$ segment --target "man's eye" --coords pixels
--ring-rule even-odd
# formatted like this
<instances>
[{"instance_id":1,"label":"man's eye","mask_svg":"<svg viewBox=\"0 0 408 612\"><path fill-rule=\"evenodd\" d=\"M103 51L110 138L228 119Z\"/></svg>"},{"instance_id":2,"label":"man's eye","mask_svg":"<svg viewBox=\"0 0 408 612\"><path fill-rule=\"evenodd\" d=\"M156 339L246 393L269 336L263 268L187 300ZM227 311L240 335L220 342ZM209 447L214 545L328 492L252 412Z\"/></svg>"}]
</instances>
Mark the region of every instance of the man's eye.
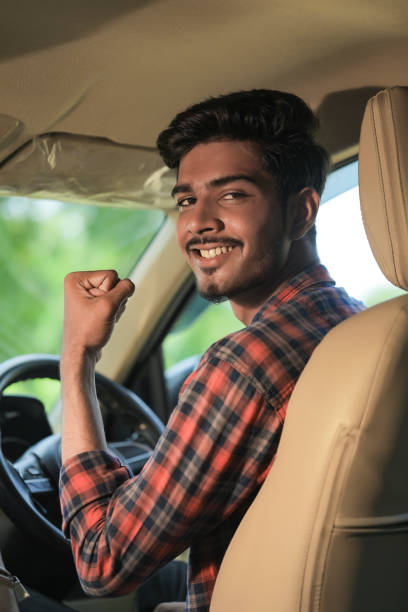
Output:
<instances>
[{"instance_id":1,"label":"man's eye","mask_svg":"<svg viewBox=\"0 0 408 612\"><path fill-rule=\"evenodd\" d=\"M194 197L186 197L178 200L176 204L176 207L180 210L184 209L194 204L196 200Z\"/></svg>"},{"instance_id":2,"label":"man's eye","mask_svg":"<svg viewBox=\"0 0 408 612\"><path fill-rule=\"evenodd\" d=\"M247 195L242 192L229 192L222 195L221 199L225 201L232 201L243 198Z\"/></svg>"}]
</instances>

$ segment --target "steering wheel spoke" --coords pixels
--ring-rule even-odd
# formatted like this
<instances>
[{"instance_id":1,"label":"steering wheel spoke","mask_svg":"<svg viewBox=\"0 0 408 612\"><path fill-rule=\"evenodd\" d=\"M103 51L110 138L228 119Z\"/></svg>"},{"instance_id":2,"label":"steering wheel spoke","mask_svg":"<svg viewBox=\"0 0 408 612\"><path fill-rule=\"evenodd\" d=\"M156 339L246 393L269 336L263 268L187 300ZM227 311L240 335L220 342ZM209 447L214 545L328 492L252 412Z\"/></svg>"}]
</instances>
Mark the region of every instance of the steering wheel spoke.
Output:
<instances>
[{"instance_id":1,"label":"steering wheel spoke","mask_svg":"<svg viewBox=\"0 0 408 612\"><path fill-rule=\"evenodd\" d=\"M38 458L34 453L27 452L13 464L19 473L29 491L33 495L55 493L57 488L56 484L44 470Z\"/></svg>"}]
</instances>

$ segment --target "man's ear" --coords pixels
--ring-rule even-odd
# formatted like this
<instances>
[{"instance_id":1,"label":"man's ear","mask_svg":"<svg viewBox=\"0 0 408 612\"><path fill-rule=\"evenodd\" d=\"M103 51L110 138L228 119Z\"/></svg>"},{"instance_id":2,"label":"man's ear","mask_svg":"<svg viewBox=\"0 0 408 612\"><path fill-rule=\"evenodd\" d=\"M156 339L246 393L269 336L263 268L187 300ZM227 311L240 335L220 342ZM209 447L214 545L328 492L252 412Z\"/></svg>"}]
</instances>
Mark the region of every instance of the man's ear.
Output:
<instances>
[{"instance_id":1,"label":"man's ear","mask_svg":"<svg viewBox=\"0 0 408 612\"><path fill-rule=\"evenodd\" d=\"M306 234L313 225L318 211L320 201L320 197L314 189L309 187L304 187L299 193L289 196L287 204L287 219L289 236L291 240L299 240Z\"/></svg>"}]
</instances>

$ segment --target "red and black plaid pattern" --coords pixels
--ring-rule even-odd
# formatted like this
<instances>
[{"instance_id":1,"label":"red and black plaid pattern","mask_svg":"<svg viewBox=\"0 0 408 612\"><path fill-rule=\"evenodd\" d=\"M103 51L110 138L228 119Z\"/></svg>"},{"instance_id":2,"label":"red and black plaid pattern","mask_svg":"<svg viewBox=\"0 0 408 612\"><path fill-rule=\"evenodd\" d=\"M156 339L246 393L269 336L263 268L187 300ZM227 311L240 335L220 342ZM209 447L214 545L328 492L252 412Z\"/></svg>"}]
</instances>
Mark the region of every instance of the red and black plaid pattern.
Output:
<instances>
[{"instance_id":1,"label":"red and black plaid pattern","mask_svg":"<svg viewBox=\"0 0 408 612\"><path fill-rule=\"evenodd\" d=\"M138 476L131 478L116 458L98 450L83 453L68 460L61 471L61 499L64 533L70 535L78 572L84 588L90 595L124 594L190 546L187 611L208 611L215 579L224 554L232 535L269 471L276 452L289 398L295 383L315 347L329 330L345 318L361 310L363 306L334 285L323 266L317 265L305 270L279 289L261 309L249 326L222 339L208 349L196 370L184 384L179 401L152 456Z\"/></svg>"}]
</instances>

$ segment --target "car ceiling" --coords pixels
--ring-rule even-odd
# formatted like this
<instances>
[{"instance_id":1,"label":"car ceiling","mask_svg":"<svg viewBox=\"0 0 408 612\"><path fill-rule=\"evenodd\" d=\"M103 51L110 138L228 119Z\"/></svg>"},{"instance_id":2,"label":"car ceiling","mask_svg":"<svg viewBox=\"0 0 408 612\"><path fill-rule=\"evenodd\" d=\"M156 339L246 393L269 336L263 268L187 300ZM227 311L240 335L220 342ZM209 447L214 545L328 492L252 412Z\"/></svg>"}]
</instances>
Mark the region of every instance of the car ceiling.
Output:
<instances>
[{"instance_id":1,"label":"car ceiling","mask_svg":"<svg viewBox=\"0 0 408 612\"><path fill-rule=\"evenodd\" d=\"M385 86L405 84L408 65L408 6L405 0L344 0L336 3L325 0L222 0L82 0L2 0L0 59L1 102L0 110L0 160L6 159L25 143L40 134L55 132L110 139L117 143L154 149L157 134L177 111L202 98L233 90L266 87L292 91L302 96L320 113L322 121L322 141L334 155L356 144L363 105L369 94Z\"/></svg>"}]
</instances>

